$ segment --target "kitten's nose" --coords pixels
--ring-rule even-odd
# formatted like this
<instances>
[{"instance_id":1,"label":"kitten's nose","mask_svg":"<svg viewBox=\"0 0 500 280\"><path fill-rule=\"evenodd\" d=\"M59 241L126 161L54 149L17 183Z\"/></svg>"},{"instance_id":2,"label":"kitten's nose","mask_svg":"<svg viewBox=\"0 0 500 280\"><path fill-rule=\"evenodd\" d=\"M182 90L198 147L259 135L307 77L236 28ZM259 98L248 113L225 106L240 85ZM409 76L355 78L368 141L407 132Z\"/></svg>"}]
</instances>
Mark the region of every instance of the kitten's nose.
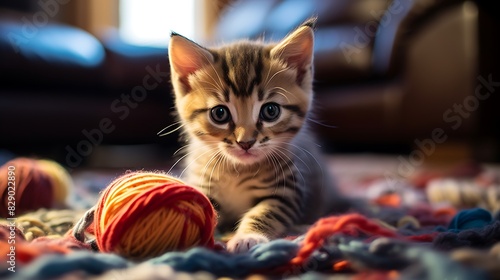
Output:
<instances>
[{"instance_id":1,"label":"kitten's nose","mask_svg":"<svg viewBox=\"0 0 500 280\"><path fill-rule=\"evenodd\" d=\"M236 142L240 147L246 151L250 149L253 146L256 141L257 140L253 139L249 141Z\"/></svg>"}]
</instances>

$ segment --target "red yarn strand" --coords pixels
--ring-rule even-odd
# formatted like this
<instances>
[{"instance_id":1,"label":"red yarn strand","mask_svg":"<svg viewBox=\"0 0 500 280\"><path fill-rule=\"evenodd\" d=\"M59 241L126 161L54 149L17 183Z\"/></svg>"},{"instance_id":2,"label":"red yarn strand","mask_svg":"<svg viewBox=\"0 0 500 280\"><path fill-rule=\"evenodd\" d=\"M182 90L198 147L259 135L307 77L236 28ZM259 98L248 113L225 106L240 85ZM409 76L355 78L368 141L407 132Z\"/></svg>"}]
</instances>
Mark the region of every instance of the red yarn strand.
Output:
<instances>
[{"instance_id":1,"label":"red yarn strand","mask_svg":"<svg viewBox=\"0 0 500 280\"><path fill-rule=\"evenodd\" d=\"M330 217L321 219L308 231L301 247L295 258L291 260L291 265L299 265L306 261L314 251L323 245L324 239L338 233L345 233L351 235L355 235L357 230L361 231L367 234L388 237L396 237L397 235L394 231L384 228L374 222L359 214L353 213L355 214L346 214L346 215Z\"/></svg>"}]
</instances>

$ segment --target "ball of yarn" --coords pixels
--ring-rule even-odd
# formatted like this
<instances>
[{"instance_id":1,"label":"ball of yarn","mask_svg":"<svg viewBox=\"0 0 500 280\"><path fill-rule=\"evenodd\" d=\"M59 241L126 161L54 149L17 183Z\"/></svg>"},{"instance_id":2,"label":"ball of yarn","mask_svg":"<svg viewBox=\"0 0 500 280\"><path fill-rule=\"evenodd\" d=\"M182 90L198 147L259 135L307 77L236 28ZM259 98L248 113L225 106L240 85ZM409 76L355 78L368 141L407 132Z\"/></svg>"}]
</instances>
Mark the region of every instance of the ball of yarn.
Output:
<instances>
[{"instance_id":1,"label":"ball of yarn","mask_svg":"<svg viewBox=\"0 0 500 280\"><path fill-rule=\"evenodd\" d=\"M460 211L452 220L449 225L447 229L453 229L460 230L478 228L482 228L489 224L493 221L493 217L491 216L490 212L484 209L480 208L475 208L473 209L469 209Z\"/></svg>"},{"instance_id":2,"label":"ball of yarn","mask_svg":"<svg viewBox=\"0 0 500 280\"><path fill-rule=\"evenodd\" d=\"M0 216L8 218L16 216L26 212L43 208L52 208L57 202L65 199L71 180L69 175L62 166L54 162L46 160L42 161L34 159L20 157L12 160L6 163L0 167L0 192L1 196L0 211Z\"/></svg>"},{"instance_id":3,"label":"ball of yarn","mask_svg":"<svg viewBox=\"0 0 500 280\"><path fill-rule=\"evenodd\" d=\"M51 181L53 186L53 190L54 200L55 204L59 206L64 206L70 190L73 188L73 181L70 175L66 170L66 169L56 162L49 160L45 160L37 160L38 167L48 175Z\"/></svg>"},{"instance_id":4,"label":"ball of yarn","mask_svg":"<svg viewBox=\"0 0 500 280\"><path fill-rule=\"evenodd\" d=\"M125 257L133 259L143 259L157 256L169 251L182 250L197 246L214 247L214 241L213 236L216 223L216 216L215 211L208 198L201 192L177 179L165 174L152 172L131 172L116 179L104 190L96 206L94 218L94 232L99 251L116 253Z\"/></svg>"}]
</instances>

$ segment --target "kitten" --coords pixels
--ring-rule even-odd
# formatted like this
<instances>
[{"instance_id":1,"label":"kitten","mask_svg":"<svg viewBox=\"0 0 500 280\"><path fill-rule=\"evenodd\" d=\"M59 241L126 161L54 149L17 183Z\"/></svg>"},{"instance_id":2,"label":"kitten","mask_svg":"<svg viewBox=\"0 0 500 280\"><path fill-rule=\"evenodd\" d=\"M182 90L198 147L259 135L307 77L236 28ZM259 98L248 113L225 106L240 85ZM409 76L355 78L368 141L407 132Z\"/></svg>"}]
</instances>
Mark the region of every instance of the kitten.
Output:
<instances>
[{"instance_id":1,"label":"kitten","mask_svg":"<svg viewBox=\"0 0 500 280\"><path fill-rule=\"evenodd\" d=\"M176 33L172 33L169 48L172 82L175 94L175 104L187 142L185 160L184 180L204 192L212 201L219 214L218 228L223 229L235 229L235 235L227 244L229 252L244 252L253 246L282 236L294 226L312 223L332 209L346 211L346 202L334 189L321 161L313 135L307 128L313 97L313 52L315 19L310 19L277 44L268 44L258 41L242 41L218 48L209 49L201 46Z\"/></svg>"}]
</instances>

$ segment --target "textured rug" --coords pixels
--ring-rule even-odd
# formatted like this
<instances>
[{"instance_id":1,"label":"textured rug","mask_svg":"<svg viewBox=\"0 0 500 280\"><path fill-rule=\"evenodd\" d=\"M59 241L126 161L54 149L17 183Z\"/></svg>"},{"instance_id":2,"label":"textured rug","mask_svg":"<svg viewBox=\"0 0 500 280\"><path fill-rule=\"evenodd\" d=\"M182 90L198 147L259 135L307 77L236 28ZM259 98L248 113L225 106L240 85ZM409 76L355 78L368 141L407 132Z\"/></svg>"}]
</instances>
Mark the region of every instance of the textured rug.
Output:
<instances>
[{"instance_id":1,"label":"textured rug","mask_svg":"<svg viewBox=\"0 0 500 280\"><path fill-rule=\"evenodd\" d=\"M452 166L409 169L400 159L392 157L349 156L332 158L328 165L334 173L339 186L345 194L366 201L370 213L349 213L322 218L302 235L277 240L256 246L249 253L236 255L228 253L222 248L215 250L196 248L183 252L169 252L157 257L138 262L115 255L93 251L89 246L68 237L68 232L85 211L94 205L100 192L111 180L123 172L80 171L72 174L76 184L68 203L68 209L39 209L16 218L15 223L7 220L0 221L0 278L11 279L218 279L222 277L242 279L463 279L500 279L500 220L497 214L500 196L500 172L497 166L472 163L457 163ZM226 241L225 236L216 236L219 242ZM15 239L15 249L10 243Z\"/></svg>"}]
</instances>

